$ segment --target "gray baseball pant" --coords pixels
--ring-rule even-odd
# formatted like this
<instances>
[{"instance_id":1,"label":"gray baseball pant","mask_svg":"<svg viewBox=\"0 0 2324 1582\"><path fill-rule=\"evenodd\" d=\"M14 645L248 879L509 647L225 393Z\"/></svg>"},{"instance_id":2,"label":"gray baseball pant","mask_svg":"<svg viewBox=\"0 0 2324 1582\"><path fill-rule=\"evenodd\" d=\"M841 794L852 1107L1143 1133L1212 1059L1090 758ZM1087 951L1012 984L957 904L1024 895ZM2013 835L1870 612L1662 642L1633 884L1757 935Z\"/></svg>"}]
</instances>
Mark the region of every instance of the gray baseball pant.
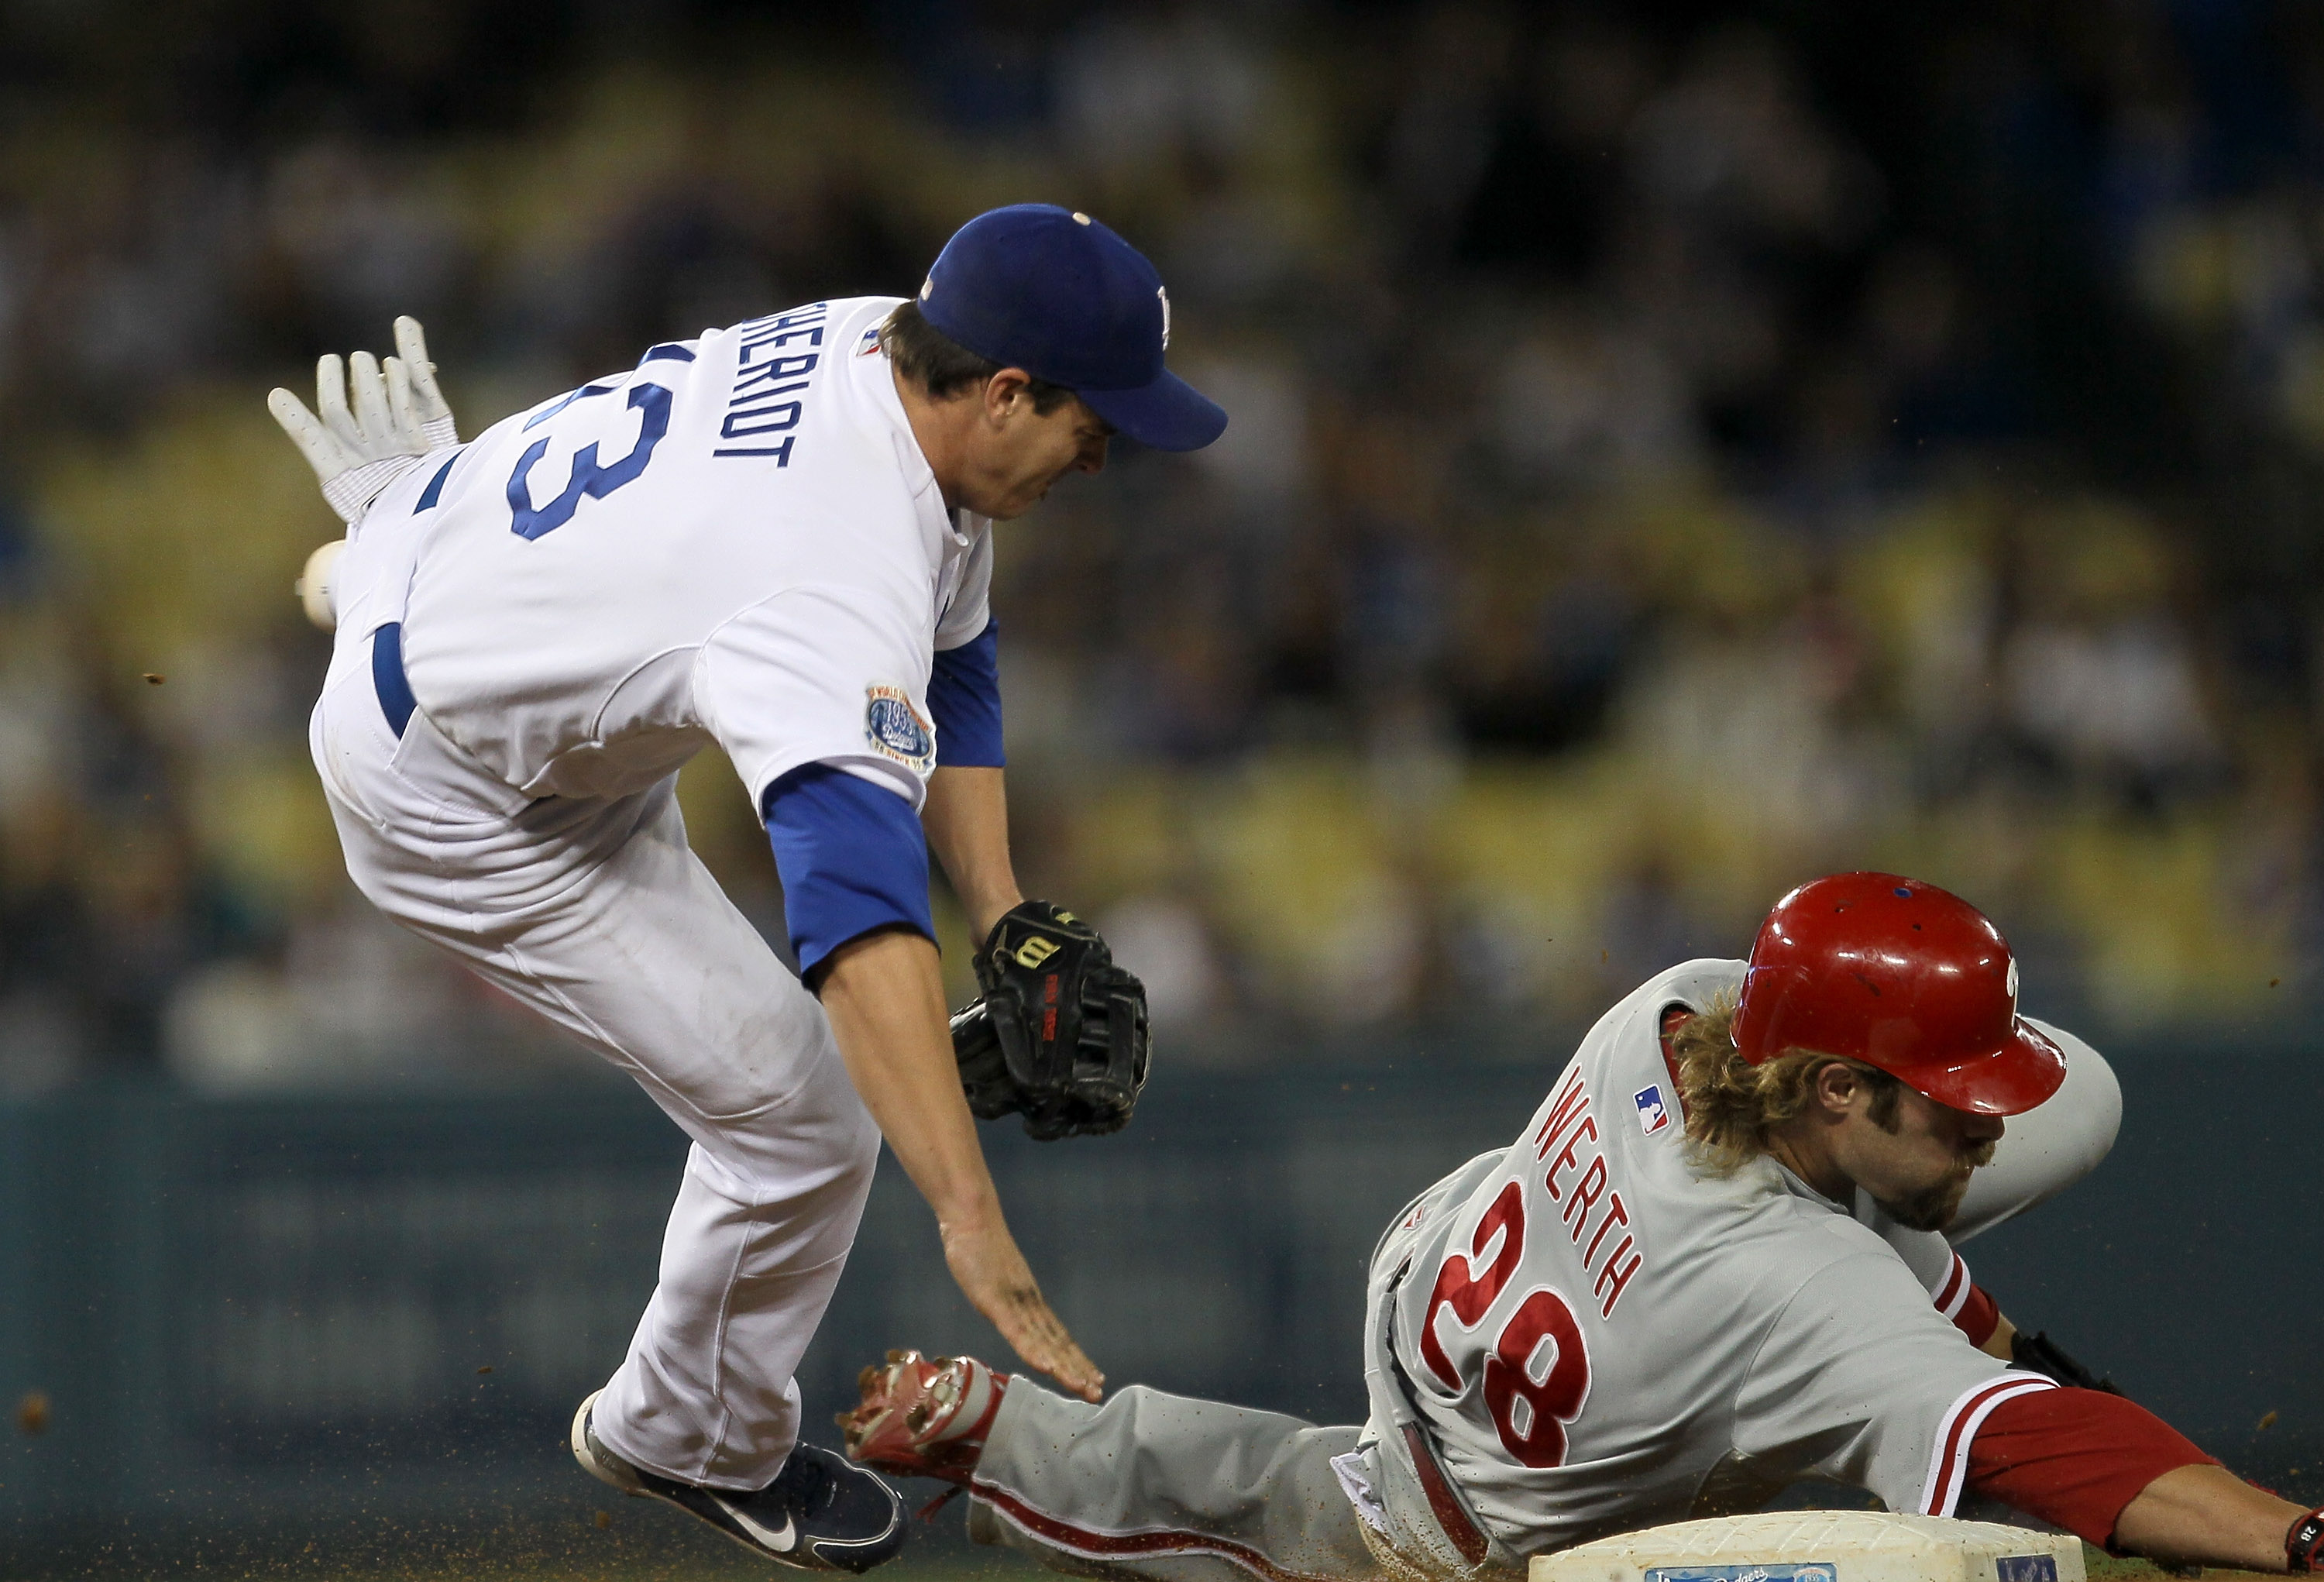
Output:
<instances>
[{"instance_id":1,"label":"gray baseball pant","mask_svg":"<svg viewBox=\"0 0 2324 1582\"><path fill-rule=\"evenodd\" d=\"M1020 1377L1011 1381L977 1470L969 1528L976 1541L1027 1549L1052 1568L1095 1577L1134 1574L1176 1582L1249 1582L1250 1577L1354 1578L1376 1570L1357 1528L1354 1512L1330 1462L1356 1448L1360 1430L1352 1427L1319 1428L1293 1418L1131 1386L1098 1407L1057 1396Z\"/></svg>"},{"instance_id":2,"label":"gray baseball pant","mask_svg":"<svg viewBox=\"0 0 2324 1582\"><path fill-rule=\"evenodd\" d=\"M1394 1382L1386 1323L1395 1279L1418 1234L1410 1208L1466 1186L1475 1167L1495 1162L1489 1155L1416 1198L1373 1254L1366 1328L1366 1374L1372 1415L1365 1426L1319 1427L1292 1417L1130 1386L1097 1406L1047 1392L1020 1375L1010 1383L971 1485L970 1535L975 1541L1028 1550L1050 1568L1084 1577L1155 1578L1167 1582L1328 1582L1387 1577L1396 1582L1517 1577L1523 1562L1462 1514L1454 1517L1472 1543L1490 1546L1480 1564L1464 1555L1429 1498L1402 1428L1416 1417Z\"/></svg>"}]
</instances>

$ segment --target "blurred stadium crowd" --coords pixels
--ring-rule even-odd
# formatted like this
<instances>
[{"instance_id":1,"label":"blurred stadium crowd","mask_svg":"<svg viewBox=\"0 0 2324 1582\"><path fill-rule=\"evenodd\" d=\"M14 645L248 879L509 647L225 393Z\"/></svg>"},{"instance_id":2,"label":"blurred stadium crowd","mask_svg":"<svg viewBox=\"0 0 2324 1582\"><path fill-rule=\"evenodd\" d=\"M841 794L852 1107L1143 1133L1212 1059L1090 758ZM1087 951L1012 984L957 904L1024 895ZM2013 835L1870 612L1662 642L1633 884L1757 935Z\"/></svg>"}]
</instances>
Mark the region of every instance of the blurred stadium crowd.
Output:
<instances>
[{"instance_id":1,"label":"blurred stadium crowd","mask_svg":"<svg viewBox=\"0 0 2324 1582\"><path fill-rule=\"evenodd\" d=\"M1177 1059L1263 1058L1273 1029L1579 1022L1670 959L1739 952L1776 893L1828 868L1888 865L1953 886L1995 913L2021 948L2031 1003L2115 1025L2287 1015L2322 968L2319 478L2324 433L2324 13L2291 0L2104 0L2024 5L1340 4L1070 5L1047 0L891 0L864 8L382 3L324 16L262 0L145 7L0 4L0 1091L157 1066L206 1086L292 1085L578 1069L362 904L344 878L303 736L327 647L288 596L302 557L337 528L261 402L324 350L384 347L394 313L424 319L465 432L675 337L821 295L909 291L951 228L991 203L1049 199L1095 212L1155 256L1172 289L1176 364L1233 414L1225 440L1188 458L1126 453L1001 535L1000 610L1019 854L1028 888L1092 911L1150 986ZM779 934L771 863L731 774L702 763L685 787L694 837L748 912Z\"/></svg>"}]
</instances>

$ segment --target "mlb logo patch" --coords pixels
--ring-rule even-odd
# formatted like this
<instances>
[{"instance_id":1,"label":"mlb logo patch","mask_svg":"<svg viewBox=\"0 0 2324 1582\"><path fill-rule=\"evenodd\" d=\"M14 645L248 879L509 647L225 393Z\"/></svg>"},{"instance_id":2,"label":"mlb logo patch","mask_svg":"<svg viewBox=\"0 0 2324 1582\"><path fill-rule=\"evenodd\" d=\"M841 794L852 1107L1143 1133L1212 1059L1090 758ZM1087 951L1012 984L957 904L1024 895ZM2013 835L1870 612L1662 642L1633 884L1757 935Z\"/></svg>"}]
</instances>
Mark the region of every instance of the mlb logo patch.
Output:
<instances>
[{"instance_id":1,"label":"mlb logo patch","mask_svg":"<svg viewBox=\"0 0 2324 1582\"><path fill-rule=\"evenodd\" d=\"M1651 1085L1633 1095L1643 1133L1650 1137L1665 1128L1668 1124L1668 1114L1658 1085Z\"/></svg>"}]
</instances>

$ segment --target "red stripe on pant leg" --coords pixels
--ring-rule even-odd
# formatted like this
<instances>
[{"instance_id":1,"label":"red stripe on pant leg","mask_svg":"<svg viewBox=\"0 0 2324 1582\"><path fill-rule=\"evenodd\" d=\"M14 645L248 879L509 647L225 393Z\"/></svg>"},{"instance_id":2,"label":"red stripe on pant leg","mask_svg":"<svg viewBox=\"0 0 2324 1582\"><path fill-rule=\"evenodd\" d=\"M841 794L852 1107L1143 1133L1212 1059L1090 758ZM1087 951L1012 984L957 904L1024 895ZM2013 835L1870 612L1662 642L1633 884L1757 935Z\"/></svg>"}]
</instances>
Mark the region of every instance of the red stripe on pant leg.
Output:
<instances>
[{"instance_id":1,"label":"red stripe on pant leg","mask_svg":"<svg viewBox=\"0 0 2324 1582\"><path fill-rule=\"evenodd\" d=\"M1099 1558L1157 1555L1192 1551L1217 1555L1273 1582L1331 1582L1334 1581L1280 1568L1254 1549L1213 1536L1181 1530L1161 1530L1120 1535L1099 1533L1037 1511L1011 1493L980 1479L970 1484L972 1494L996 1506L1034 1535L1062 1548Z\"/></svg>"}]
</instances>

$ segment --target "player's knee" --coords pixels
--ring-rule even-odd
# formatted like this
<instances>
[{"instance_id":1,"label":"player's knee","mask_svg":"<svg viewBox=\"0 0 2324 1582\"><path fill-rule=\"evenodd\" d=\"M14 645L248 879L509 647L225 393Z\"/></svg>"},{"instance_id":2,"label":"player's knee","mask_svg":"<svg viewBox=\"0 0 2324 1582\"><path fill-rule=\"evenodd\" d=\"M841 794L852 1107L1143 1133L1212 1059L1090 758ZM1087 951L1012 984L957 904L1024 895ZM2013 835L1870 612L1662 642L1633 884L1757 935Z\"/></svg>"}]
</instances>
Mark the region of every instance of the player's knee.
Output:
<instances>
[{"instance_id":1,"label":"player's knee","mask_svg":"<svg viewBox=\"0 0 2324 1582\"><path fill-rule=\"evenodd\" d=\"M813 1151L817 1190L835 1201L864 1197L875 1175L883 1139L875 1121L859 1100L835 1107L815 1124ZM797 1132L785 1128L779 1146L786 1154L798 1145Z\"/></svg>"}]
</instances>

